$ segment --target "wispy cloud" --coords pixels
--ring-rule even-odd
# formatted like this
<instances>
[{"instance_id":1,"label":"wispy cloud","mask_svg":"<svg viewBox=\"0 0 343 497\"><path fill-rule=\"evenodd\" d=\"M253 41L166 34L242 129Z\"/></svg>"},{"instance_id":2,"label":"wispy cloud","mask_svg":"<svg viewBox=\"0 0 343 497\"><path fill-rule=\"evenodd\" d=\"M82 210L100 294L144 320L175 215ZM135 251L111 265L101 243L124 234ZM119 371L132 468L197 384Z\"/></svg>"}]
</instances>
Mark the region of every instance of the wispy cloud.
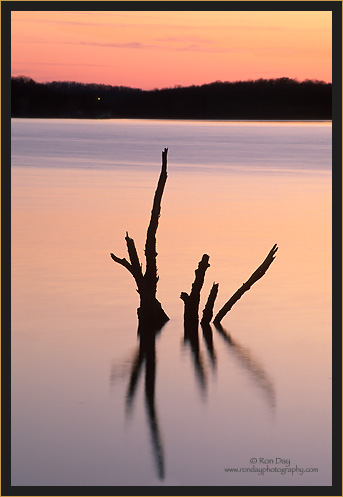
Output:
<instances>
[{"instance_id":1,"label":"wispy cloud","mask_svg":"<svg viewBox=\"0 0 343 497\"><path fill-rule=\"evenodd\" d=\"M179 19L171 17L171 22L165 22L168 17L166 16L175 13L154 11L131 12L117 11L58 11L58 14L65 14L66 17L75 14L92 19L83 20L52 18L50 16L53 12L47 14L45 18L25 17L21 17L21 13L17 13L16 17L13 17L12 22L31 23L74 26L85 27L101 27L126 28L134 29L136 25L143 26L148 30L158 29L163 31L176 33L181 30L183 31L204 33L209 29L213 30L213 24L207 22L202 20L197 24L184 22L180 23ZM238 24L233 20L228 17L226 21L215 26L216 32L226 31L268 31L276 32L280 31L280 26L277 24L272 25L268 24L263 24L255 25L251 23L247 24L242 23ZM301 29L303 33L320 31L324 29L319 26L315 28L304 25ZM295 26L288 26L282 25L282 31L292 32L300 30ZM159 40L161 41L177 41L177 36L168 36ZM223 14L230 14L230 11L223 10ZM207 40L200 40L203 42L210 42ZM96 16L100 17L101 20L97 20ZM195 9L194 13L199 13Z\"/></svg>"},{"instance_id":2,"label":"wispy cloud","mask_svg":"<svg viewBox=\"0 0 343 497\"><path fill-rule=\"evenodd\" d=\"M110 42L103 42L83 41L82 41L74 43L75 42L66 42L64 43L70 44L74 44L92 46L97 46L113 48L121 48L125 49L129 48L136 49L145 49L158 48L158 46L154 45L145 44L140 42L135 41L122 43Z\"/></svg>"},{"instance_id":3,"label":"wispy cloud","mask_svg":"<svg viewBox=\"0 0 343 497\"><path fill-rule=\"evenodd\" d=\"M96 41L90 40L86 41L82 40L59 40L59 41L34 38L29 40L32 43L41 45L46 44L51 45L49 44L80 46L96 47L122 49L145 50L172 51L205 52L232 52L232 50L224 49L220 48L210 41L206 41L199 43L196 42L192 43L185 43L184 39L180 44L180 40L165 39L163 43L156 40L156 43L145 43L138 41L117 42L107 41ZM24 38L20 41L25 44L28 40Z\"/></svg>"},{"instance_id":4,"label":"wispy cloud","mask_svg":"<svg viewBox=\"0 0 343 497\"><path fill-rule=\"evenodd\" d=\"M88 27L92 26L97 27L107 26L108 24L109 23L101 22L89 22L69 20L51 19L37 19L29 18L31 19L19 18L15 18L14 21L17 22L22 22L26 24L30 23L45 24L43 25L50 24L59 25L63 24L64 25L83 26L87 26Z\"/></svg>"},{"instance_id":5,"label":"wispy cloud","mask_svg":"<svg viewBox=\"0 0 343 497\"><path fill-rule=\"evenodd\" d=\"M213 44L213 40L212 40L201 38L193 35L189 36L182 35L178 36L168 36L161 38L157 38L156 41L159 42L165 43L172 42L192 42L196 43Z\"/></svg>"},{"instance_id":6,"label":"wispy cloud","mask_svg":"<svg viewBox=\"0 0 343 497\"><path fill-rule=\"evenodd\" d=\"M206 46L195 43L190 43L177 45L173 44L147 44L135 41L123 43L101 42L82 42L77 43L80 45L93 46L97 46L109 48L147 50L153 50L171 52L191 52L214 53L241 53L247 51L245 48L225 48L218 46ZM74 42L65 42L68 44Z\"/></svg>"},{"instance_id":7,"label":"wispy cloud","mask_svg":"<svg viewBox=\"0 0 343 497\"><path fill-rule=\"evenodd\" d=\"M176 37L164 37L166 38L154 40L157 43L144 43L139 41L115 42L110 41L76 40L62 40L58 41L42 39L30 39L30 43L42 45L46 44L49 45L69 45L74 46L97 47L112 49L129 49L142 51L146 50L172 52L179 52L219 54L251 53L252 49L251 47L238 46L234 43L228 47L221 46L220 42L216 43L208 40L194 41L192 37L180 39ZM264 54L283 53L292 53L293 50L285 48L283 49L271 47L254 47L253 52L257 54L263 52ZM23 38L20 42L24 43L29 40ZM82 65L97 66L97 64L80 64ZM190 41L186 43L187 38Z\"/></svg>"},{"instance_id":8,"label":"wispy cloud","mask_svg":"<svg viewBox=\"0 0 343 497\"><path fill-rule=\"evenodd\" d=\"M27 61L16 61L16 66L22 65L26 65L30 66L34 65L41 66L72 66L72 67L76 66L80 66L85 67L83 66L92 67L107 67L111 65L110 63L108 64L98 64L82 63L84 62L79 63L57 62L53 62ZM12 70L18 71L15 66L14 68L13 66Z\"/></svg>"}]
</instances>

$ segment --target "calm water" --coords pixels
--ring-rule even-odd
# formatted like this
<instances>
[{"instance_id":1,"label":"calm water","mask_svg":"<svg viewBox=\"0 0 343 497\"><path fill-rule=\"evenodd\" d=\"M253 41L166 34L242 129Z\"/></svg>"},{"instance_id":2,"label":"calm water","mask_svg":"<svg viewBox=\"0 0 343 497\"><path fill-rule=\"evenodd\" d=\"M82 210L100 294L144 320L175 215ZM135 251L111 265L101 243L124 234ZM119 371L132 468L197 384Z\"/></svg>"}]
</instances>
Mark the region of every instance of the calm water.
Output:
<instances>
[{"instance_id":1,"label":"calm water","mask_svg":"<svg viewBox=\"0 0 343 497\"><path fill-rule=\"evenodd\" d=\"M214 122L31 120L13 119L12 132L12 485L200 485L204 486L331 485L331 123L250 123ZM132 275L110 259L109 252L126 258L125 232L134 238L143 263L145 237L164 147L168 147L168 175L157 238L159 283L157 296L171 319L156 338L155 350L138 369L137 315L138 297ZM211 266L207 271L200 304L202 310L213 282L219 282L217 311L262 262L275 242L280 248L267 274L249 290L222 321L224 334L213 328L205 337L200 326L197 344L184 340L182 291L189 292L201 254L209 253Z\"/></svg>"}]
</instances>

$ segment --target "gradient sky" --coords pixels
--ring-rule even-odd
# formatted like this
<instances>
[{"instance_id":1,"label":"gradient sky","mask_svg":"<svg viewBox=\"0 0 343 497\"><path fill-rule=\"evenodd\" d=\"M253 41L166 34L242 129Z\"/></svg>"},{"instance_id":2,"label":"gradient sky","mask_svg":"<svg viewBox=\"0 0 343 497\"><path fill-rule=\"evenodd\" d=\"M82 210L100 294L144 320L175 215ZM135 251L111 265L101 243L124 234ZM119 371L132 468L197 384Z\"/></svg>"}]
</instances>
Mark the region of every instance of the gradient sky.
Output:
<instances>
[{"instance_id":1,"label":"gradient sky","mask_svg":"<svg viewBox=\"0 0 343 497\"><path fill-rule=\"evenodd\" d=\"M332 12L283 12L246 12L224 11L220 12L178 11L167 12L103 11L96 12L82 11L75 12L55 11L12 12L12 76L25 75L38 82L55 81L76 81L80 82L128 86L145 89L206 84L215 81L233 81L253 79L287 77L300 80L315 79L332 82Z\"/></svg>"}]
</instances>

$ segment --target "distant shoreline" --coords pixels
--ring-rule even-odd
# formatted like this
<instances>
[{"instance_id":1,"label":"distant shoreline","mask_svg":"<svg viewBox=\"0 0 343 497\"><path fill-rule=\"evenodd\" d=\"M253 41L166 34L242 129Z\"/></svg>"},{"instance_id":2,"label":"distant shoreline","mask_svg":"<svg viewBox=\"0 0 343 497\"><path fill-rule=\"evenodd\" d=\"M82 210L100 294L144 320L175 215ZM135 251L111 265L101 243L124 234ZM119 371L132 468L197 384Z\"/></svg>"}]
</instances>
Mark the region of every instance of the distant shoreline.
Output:
<instances>
[{"instance_id":1,"label":"distant shoreline","mask_svg":"<svg viewBox=\"0 0 343 497\"><path fill-rule=\"evenodd\" d=\"M38 83L24 76L11 79L11 118L96 119L100 120L117 119L200 120L223 121L330 121L332 117L332 84L308 80L301 82L287 78L264 80L231 82L216 82L200 86L178 87L147 91L128 87L64 82Z\"/></svg>"}]
</instances>

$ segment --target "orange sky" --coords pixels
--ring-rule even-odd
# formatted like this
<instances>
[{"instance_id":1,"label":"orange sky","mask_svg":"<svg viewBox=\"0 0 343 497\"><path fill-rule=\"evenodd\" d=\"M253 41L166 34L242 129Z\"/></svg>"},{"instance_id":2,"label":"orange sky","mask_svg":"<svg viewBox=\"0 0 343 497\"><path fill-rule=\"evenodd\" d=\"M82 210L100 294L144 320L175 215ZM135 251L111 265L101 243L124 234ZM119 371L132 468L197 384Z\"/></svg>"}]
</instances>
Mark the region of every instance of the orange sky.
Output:
<instances>
[{"instance_id":1,"label":"orange sky","mask_svg":"<svg viewBox=\"0 0 343 497\"><path fill-rule=\"evenodd\" d=\"M300 80L315 79L332 82L332 69L331 12L237 12L233 11L211 12L164 12L133 12L105 11L93 12L84 11L72 12L56 11L22 12L12 12L12 76L25 75L39 82L50 81L73 81L128 86L146 89L209 83L215 81L233 81L250 79L288 77Z\"/></svg>"}]
</instances>

